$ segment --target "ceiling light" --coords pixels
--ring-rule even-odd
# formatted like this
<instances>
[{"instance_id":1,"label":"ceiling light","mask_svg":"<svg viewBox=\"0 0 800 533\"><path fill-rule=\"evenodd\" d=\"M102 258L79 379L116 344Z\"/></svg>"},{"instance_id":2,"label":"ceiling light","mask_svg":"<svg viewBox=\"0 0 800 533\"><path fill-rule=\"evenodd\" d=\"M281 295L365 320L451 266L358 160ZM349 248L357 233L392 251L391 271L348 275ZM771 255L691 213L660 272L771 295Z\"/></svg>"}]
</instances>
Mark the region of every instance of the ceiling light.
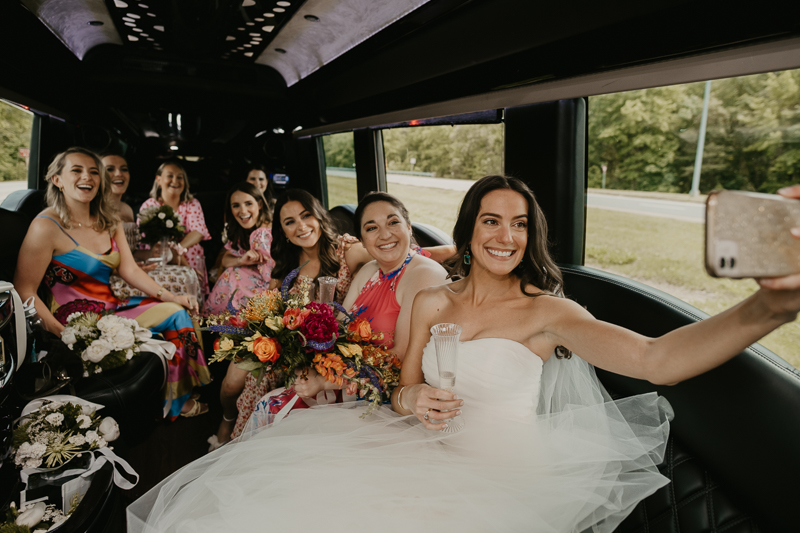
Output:
<instances>
[{"instance_id":1,"label":"ceiling light","mask_svg":"<svg viewBox=\"0 0 800 533\"><path fill-rule=\"evenodd\" d=\"M152 17L156 17L156 14L148 12L147 15L147 16Z\"/></svg>"},{"instance_id":2,"label":"ceiling light","mask_svg":"<svg viewBox=\"0 0 800 533\"><path fill-rule=\"evenodd\" d=\"M274 13L264 13L265 18L266 17L270 17L270 18L275 16Z\"/></svg>"},{"instance_id":3,"label":"ceiling light","mask_svg":"<svg viewBox=\"0 0 800 533\"><path fill-rule=\"evenodd\" d=\"M246 22L246 26L253 26L256 24L253 22Z\"/></svg>"},{"instance_id":4,"label":"ceiling light","mask_svg":"<svg viewBox=\"0 0 800 533\"><path fill-rule=\"evenodd\" d=\"M143 37L149 37L149 34L145 33L141 33L140 36Z\"/></svg>"},{"instance_id":5,"label":"ceiling light","mask_svg":"<svg viewBox=\"0 0 800 533\"><path fill-rule=\"evenodd\" d=\"M243 46L246 48L250 48L253 46L250 44L244 44Z\"/></svg>"},{"instance_id":6,"label":"ceiling light","mask_svg":"<svg viewBox=\"0 0 800 533\"><path fill-rule=\"evenodd\" d=\"M255 5L255 1L253 0L244 0L242 4L242 7L249 7Z\"/></svg>"},{"instance_id":7,"label":"ceiling light","mask_svg":"<svg viewBox=\"0 0 800 533\"><path fill-rule=\"evenodd\" d=\"M147 40L148 41L153 42L156 41L152 38L148 37Z\"/></svg>"},{"instance_id":8,"label":"ceiling light","mask_svg":"<svg viewBox=\"0 0 800 533\"><path fill-rule=\"evenodd\" d=\"M135 22L135 19L134 19L127 17L122 17L122 20L125 22Z\"/></svg>"},{"instance_id":9,"label":"ceiling light","mask_svg":"<svg viewBox=\"0 0 800 533\"><path fill-rule=\"evenodd\" d=\"M304 19L311 22L317 22L320 20L317 16L309 14L304 16Z\"/></svg>"},{"instance_id":10,"label":"ceiling light","mask_svg":"<svg viewBox=\"0 0 800 533\"><path fill-rule=\"evenodd\" d=\"M144 9L148 9L149 8L148 5L141 3L139 4L138 4L140 8Z\"/></svg>"},{"instance_id":11,"label":"ceiling light","mask_svg":"<svg viewBox=\"0 0 800 533\"><path fill-rule=\"evenodd\" d=\"M164 32L164 26L160 25L154 25L153 28L158 31Z\"/></svg>"},{"instance_id":12,"label":"ceiling light","mask_svg":"<svg viewBox=\"0 0 800 533\"><path fill-rule=\"evenodd\" d=\"M275 26L273 25L270 25L262 27L262 31L267 32L271 32L274 30Z\"/></svg>"},{"instance_id":13,"label":"ceiling light","mask_svg":"<svg viewBox=\"0 0 800 533\"><path fill-rule=\"evenodd\" d=\"M226 39L226 41L234 41L236 38L233 36L227 36Z\"/></svg>"},{"instance_id":14,"label":"ceiling light","mask_svg":"<svg viewBox=\"0 0 800 533\"><path fill-rule=\"evenodd\" d=\"M128 6L128 4L120 0L114 0L115 7L120 8L127 8Z\"/></svg>"},{"instance_id":15,"label":"ceiling light","mask_svg":"<svg viewBox=\"0 0 800 533\"><path fill-rule=\"evenodd\" d=\"M244 50L244 47L242 46L240 46L235 49L242 51L240 50Z\"/></svg>"},{"instance_id":16,"label":"ceiling light","mask_svg":"<svg viewBox=\"0 0 800 533\"><path fill-rule=\"evenodd\" d=\"M179 147L176 145L171 145L169 148L170 150L175 151L179 150Z\"/></svg>"},{"instance_id":17,"label":"ceiling light","mask_svg":"<svg viewBox=\"0 0 800 533\"><path fill-rule=\"evenodd\" d=\"M133 28L133 31L138 32L143 32L143 30L139 28Z\"/></svg>"},{"instance_id":18,"label":"ceiling light","mask_svg":"<svg viewBox=\"0 0 800 533\"><path fill-rule=\"evenodd\" d=\"M275 128L273 128L272 132L275 134L279 135L285 133L283 129L279 127Z\"/></svg>"},{"instance_id":19,"label":"ceiling light","mask_svg":"<svg viewBox=\"0 0 800 533\"><path fill-rule=\"evenodd\" d=\"M303 129L302 126L298 126L291 131L296 132L297 132Z\"/></svg>"},{"instance_id":20,"label":"ceiling light","mask_svg":"<svg viewBox=\"0 0 800 533\"><path fill-rule=\"evenodd\" d=\"M238 27L237 30L242 31L246 30L245 29L245 27Z\"/></svg>"},{"instance_id":21,"label":"ceiling light","mask_svg":"<svg viewBox=\"0 0 800 533\"><path fill-rule=\"evenodd\" d=\"M131 27L135 27L136 25L135 23L129 22L128 22L123 23L127 26Z\"/></svg>"},{"instance_id":22,"label":"ceiling light","mask_svg":"<svg viewBox=\"0 0 800 533\"><path fill-rule=\"evenodd\" d=\"M141 17L139 15L132 13L128 13L127 16L134 19L140 19Z\"/></svg>"},{"instance_id":23,"label":"ceiling light","mask_svg":"<svg viewBox=\"0 0 800 533\"><path fill-rule=\"evenodd\" d=\"M93 26L102 26L104 23L102 21L94 20L88 22L88 25Z\"/></svg>"},{"instance_id":24,"label":"ceiling light","mask_svg":"<svg viewBox=\"0 0 800 533\"><path fill-rule=\"evenodd\" d=\"M258 22L262 22L265 20L262 18L255 18L254 20Z\"/></svg>"},{"instance_id":25,"label":"ceiling light","mask_svg":"<svg viewBox=\"0 0 800 533\"><path fill-rule=\"evenodd\" d=\"M287 1L278 1L277 4L279 6L287 7L291 5L291 3Z\"/></svg>"},{"instance_id":26,"label":"ceiling light","mask_svg":"<svg viewBox=\"0 0 800 533\"><path fill-rule=\"evenodd\" d=\"M136 36L132 35L128 35L127 37L129 41L134 41L134 42L139 40L140 39Z\"/></svg>"},{"instance_id":27,"label":"ceiling light","mask_svg":"<svg viewBox=\"0 0 800 533\"><path fill-rule=\"evenodd\" d=\"M285 9L281 7L277 7L273 8L273 11L277 13L281 13L285 12Z\"/></svg>"},{"instance_id":28,"label":"ceiling light","mask_svg":"<svg viewBox=\"0 0 800 533\"><path fill-rule=\"evenodd\" d=\"M286 50L281 48L275 48L275 51L281 54L286 54Z\"/></svg>"},{"instance_id":29,"label":"ceiling light","mask_svg":"<svg viewBox=\"0 0 800 533\"><path fill-rule=\"evenodd\" d=\"M253 46L256 46L260 44L259 41L253 40L248 43Z\"/></svg>"},{"instance_id":30,"label":"ceiling light","mask_svg":"<svg viewBox=\"0 0 800 533\"><path fill-rule=\"evenodd\" d=\"M248 57L252 57L253 56L253 52L245 52L244 55Z\"/></svg>"},{"instance_id":31,"label":"ceiling light","mask_svg":"<svg viewBox=\"0 0 800 533\"><path fill-rule=\"evenodd\" d=\"M261 35L257 33L249 33L249 36L258 37Z\"/></svg>"}]
</instances>

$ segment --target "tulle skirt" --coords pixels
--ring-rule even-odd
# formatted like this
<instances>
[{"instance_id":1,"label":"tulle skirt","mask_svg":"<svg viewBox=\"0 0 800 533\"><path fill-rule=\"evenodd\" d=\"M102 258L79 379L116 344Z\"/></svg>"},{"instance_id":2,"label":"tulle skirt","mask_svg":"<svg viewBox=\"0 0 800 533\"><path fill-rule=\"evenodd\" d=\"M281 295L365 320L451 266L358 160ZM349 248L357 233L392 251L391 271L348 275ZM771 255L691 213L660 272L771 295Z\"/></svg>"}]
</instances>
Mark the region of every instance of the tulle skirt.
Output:
<instances>
[{"instance_id":1,"label":"tulle skirt","mask_svg":"<svg viewBox=\"0 0 800 533\"><path fill-rule=\"evenodd\" d=\"M203 532L323 529L327 531L522 531L553 532L612 531L637 503L668 482L655 467L663 458L671 410L666 401L652 394L586 406L568 407L556 414L532 416L527 419L504 416L503 410L464 409L465 428L457 434L428 431L413 417L402 417L385 407L363 419L364 405L331 405L294 412L280 423L233 442L178 471L128 508L129 532L148 531Z\"/></svg>"}]
</instances>

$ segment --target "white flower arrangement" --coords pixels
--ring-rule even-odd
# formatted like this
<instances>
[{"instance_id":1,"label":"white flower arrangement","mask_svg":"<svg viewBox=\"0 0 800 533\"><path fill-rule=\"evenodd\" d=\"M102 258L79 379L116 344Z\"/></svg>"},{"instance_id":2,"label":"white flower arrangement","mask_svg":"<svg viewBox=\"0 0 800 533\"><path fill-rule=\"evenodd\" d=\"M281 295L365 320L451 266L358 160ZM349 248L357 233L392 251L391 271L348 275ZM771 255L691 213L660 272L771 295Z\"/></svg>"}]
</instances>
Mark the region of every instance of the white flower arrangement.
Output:
<instances>
[{"instance_id":1,"label":"white flower arrangement","mask_svg":"<svg viewBox=\"0 0 800 533\"><path fill-rule=\"evenodd\" d=\"M66 515L53 504L47 504L43 502L29 503L17 511L13 501L7 513L7 520L5 524L0 524L0 528L4 531L24 531L23 528L28 531L33 531L34 533L51 531L57 529L61 524L67 520L77 506L77 501ZM11 523L19 527L13 530Z\"/></svg>"},{"instance_id":2,"label":"white flower arrangement","mask_svg":"<svg viewBox=\"0 0 800 533\"><path fill-rule=\"evenodd\" d=\"M141 243L142 242L151 246L161 241L162 238L172 241L179 241L183 236L185 232L181 216L177 213L168 205L160 205L147 208L139 212L138 217L139 229L142 235Z\"/></svg>"},{"instance_id":3,"label":"white flower arrangement","mask_svg":"<svg viewBox=\"0 0 800 533\"><path fill-rule=\"evenodd\" d=\"M100 416L94 412L85 413L83 406L77 403L45 400L39 409L25 415L13 433L12 451L15 464L23 468L59 467L82 453L106 447L109 442L119 438L119 428L116 422L109 417L101 420Z\"/></svg>"},{"instance_id":4,"label":"white flower arrangement","mask_svg":"<svg viewBox=\"0 0 800 533\"><path fill-rule=\"evenodd\" d=\"M73 313L69 318L67 325L61 334L61 338L71 351L78 352L84 364L85 375L102 372L122 365L140 351L140 346L151 339L152 333L147 329L142 327L134 320L111 314L99 314L91 312L84 313Z\"/></svg>"}]
</instances>

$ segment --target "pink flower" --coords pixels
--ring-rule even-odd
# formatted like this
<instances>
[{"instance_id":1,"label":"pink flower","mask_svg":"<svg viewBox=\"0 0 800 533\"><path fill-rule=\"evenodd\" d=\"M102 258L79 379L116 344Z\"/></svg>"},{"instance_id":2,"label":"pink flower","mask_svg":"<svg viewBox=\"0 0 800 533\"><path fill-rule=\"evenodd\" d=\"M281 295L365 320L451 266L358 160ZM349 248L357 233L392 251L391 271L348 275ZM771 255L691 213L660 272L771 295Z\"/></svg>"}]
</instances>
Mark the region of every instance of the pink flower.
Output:
<instances>
[{"instance_id":1,"label":"pink flower","mask_svg":"<svg viewBox=\"0 0 800 533\"><path fill-rule=\"evenodd\" d=\"M300 327L300 330L308 340L324 343L331 341L338 331L338 324L336 319L333 314L331 307L327 304L318 302L311 302L305 308L311 312Z\"/></svg>"}]
</instances>

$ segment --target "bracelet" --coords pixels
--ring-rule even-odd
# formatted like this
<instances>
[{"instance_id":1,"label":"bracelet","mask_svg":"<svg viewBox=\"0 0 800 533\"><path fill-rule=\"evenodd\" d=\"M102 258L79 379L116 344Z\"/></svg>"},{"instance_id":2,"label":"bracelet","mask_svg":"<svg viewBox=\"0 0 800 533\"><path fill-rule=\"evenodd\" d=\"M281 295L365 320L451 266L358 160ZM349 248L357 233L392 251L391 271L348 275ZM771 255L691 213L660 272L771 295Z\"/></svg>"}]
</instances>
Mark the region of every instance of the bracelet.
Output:
<instances>
[{"instance_id":1,"label":"bracelet","mask_svg":"<svg viewBox=\"0 0 800 533\"><path fill-rule=\"evenodd\" d=\"M158 292L157 292L155 297L160 300L162 295L164 291L164 289L165 288L161 287Z\"/></svg>"},{"instance_id":2,"label":"bracelet","mask_svg":"<svg viewBox=\"0 0 800 533\"><path fill-rule=\"evenodd\" d=\"M401 398L403 392L407 385L405 385L401 387L397 397L397 402L401 409L406 410L406 409L402 403Z\"/></svg>"},{"instance_id":3,"label":"bracelet","mask_svg":"<svg viewBox=\"0 0 800 533\"><path fill-rule=\"evenodd\" d=\"M186 253L187 249L183 247L180 243L175 243L174 248L179 256L183 256Z\"/></svg>"}]
</instances>

